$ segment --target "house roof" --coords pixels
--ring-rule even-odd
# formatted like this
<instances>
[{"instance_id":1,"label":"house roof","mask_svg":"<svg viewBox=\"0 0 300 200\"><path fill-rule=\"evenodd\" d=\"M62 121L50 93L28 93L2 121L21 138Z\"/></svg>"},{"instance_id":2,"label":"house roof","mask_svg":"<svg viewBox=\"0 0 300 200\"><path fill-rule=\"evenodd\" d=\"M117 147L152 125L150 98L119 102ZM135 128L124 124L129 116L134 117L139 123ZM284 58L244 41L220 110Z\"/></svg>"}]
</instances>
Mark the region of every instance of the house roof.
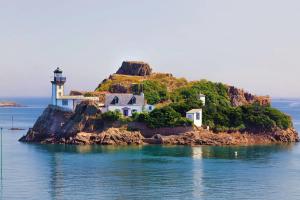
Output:
<instances>
[{"instance_id":1,"label":"house roof","mask_svg":"<svg viewBox=\"0 0 300 200\"><path fill-rule=\"evenodd\" d=\"M136 98L136 103L132 105L136 105L143 106L145 103L144 96L142 95L137 95L126 93L108 93L110 94L105 94L105 104L106 106L111 105L122 106L126 106L130 105L129 103L133 96L134 97ZM115 97L118 97L119 100L117 104L111 104L111 103Z\"/></svg>"},{"instance_id":2,"label":"house roof","mask_svg":"<svg viewBox=\"0 0 300 200\"><path fill-rule=\"evenodd\" d=\"M188 113L193 113L202 112L202 109L193 109L187 112Z\"/></svg>"},{"instance_id":3,"label":"house roof","mask_svg":"<svg viewBox=\"0 0 300 200\"><path fill-rule=\"evenodd\" d=\"M97 100L100 98L96 97L87 97L80 95L76 95L78 96L62 96L57 98L57 99L68 100Z\"/></svg>"}]
</instances>

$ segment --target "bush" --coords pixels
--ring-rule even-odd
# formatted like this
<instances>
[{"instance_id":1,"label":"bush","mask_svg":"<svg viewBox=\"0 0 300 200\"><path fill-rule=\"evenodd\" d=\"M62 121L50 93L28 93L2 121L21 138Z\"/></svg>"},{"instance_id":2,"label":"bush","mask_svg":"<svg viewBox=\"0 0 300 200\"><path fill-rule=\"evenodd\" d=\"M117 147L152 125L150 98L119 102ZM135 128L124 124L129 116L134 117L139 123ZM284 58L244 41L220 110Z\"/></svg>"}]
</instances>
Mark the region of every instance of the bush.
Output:
<instances>
[{"instance_id":1,"label":"bush","mask_svg":"<svg viewBox=\"0 0 300 200\"><path fill-rule=\"evenodd\" d=\"M192 124L184 118L170 106L166 106L164 107L159 109L155 109L150 113L148 118L146 120L147 125L151 128L173 127L178 126L180 126Z\"/></svg>"},{"instance_id":2,"label":"bush","mask_svg":"<svg viewBox=\"0 0 300 200\"><path fill-rule=\"evenodd\" d=\"M268 106L266 107L255 104L248 106L242 106L241 109L243 113L243 120L245 125L247 129L261 130L266 131L270 131L275 128L277 127L282 129L286 129L292 126L292 123L291 118L278 110L274 108L272 108Z\"/></svg>"},{"instance_id":3,"label":"bush","mask_svg":"<svg viewBox=\"0 0 300 200\"><path fill-rule=\"evenodd\" d=\"M145 98L149 104L156 104L162 101L167 100L168 96L167 87L163 84L162 84L157 81L156 81L147 80L142 82L143 84L143 89L145 96Z\"/></svg>"},{"instance_id":4,"label":"bush","mask_svg":"<svg viewBox=\"0 0 300 200\"><path fill-rule=\"evenodd\" d=\"M169 106L173 108L176 112L180 113L182 117L184 117L186 116L186 112L187 112L192 109L196 109L204 107L203 106L202 101L195 99L189 99L191 100L186 100L185 102L185 100L181 102L171 103Z\"/></svg>"},{"instance_id":5,"label":"bush","mask_svg":"<svg viewBox=\"0 0 300 200\"><path fill-rule=\"evenodd\" d=\"M120 111L109 111L102 114L102 119L108 121L117 121L121 119L122 117L122 115Z\"/></svg>"},{"instance_id":6,"label":"bush","mask_svg":"<svg viewBox=\"0 0 300 200\"><path fill-rule=\"evenodd\" d=\"M146 122L149 117L149 113L144 112L140 113L136 113L138 112L134 113L133 113L132 117L133 121L142 122Z\"/></svg>"}]
</instances>

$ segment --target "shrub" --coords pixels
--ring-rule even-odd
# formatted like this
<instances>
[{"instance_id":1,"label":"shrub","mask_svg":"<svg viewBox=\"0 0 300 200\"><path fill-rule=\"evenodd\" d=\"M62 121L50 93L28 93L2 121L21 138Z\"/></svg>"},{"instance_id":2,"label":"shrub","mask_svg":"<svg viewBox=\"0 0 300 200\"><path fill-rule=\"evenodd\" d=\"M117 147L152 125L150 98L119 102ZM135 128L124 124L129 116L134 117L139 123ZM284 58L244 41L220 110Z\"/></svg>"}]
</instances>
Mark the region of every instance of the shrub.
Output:
<instances>
[{"instance_id":1,"label":"shrub","mask_svg":"<svg viewBox=\"0 0 300 200\"><path fill-rule=\"evenodd\" d=\"M156 104L162 101L167 100L168 93L167 91L167 87L163 84L159 83L158 81L146 80L147 81L143 81L143 90L148 103L151 104Z\"/></svg>"},{"instance_id":2,"label":"shrub","mask_svg":"<svg viewBox=\"0 0 300 200\"><path fill-rule=\"evenodd\" d=\"M146 120L147 125L151 128L172 127L184 125L188 124L187 120L183 120L180 114L174 110L174 109L169 106L165 106L165 107L159 109L155 109L150 113L148 118Z\"/></svg>"},{"instance_id":3,"label":"shrub","mask_svg":"<svg viewBox=\"0 0 300 200\"><path fill-rule=\"evenodd\" d=\"M146 122L149 117L149 113L144 112L140 113L136 113L138 112L134 113L133 113L132 117L133 121L142 122Z\"/></svg>"},{"instance_id":4,"label":"shrub","mask_svg":"<svg viewBox=\"0 0 300 200\"><path fill-rule=\"evenodd\" d=\"M102 114L102 119L108 121L117 121L121 119L122 117L122 115L120 111L109 111Z\"/></svg>"}]
</instances>

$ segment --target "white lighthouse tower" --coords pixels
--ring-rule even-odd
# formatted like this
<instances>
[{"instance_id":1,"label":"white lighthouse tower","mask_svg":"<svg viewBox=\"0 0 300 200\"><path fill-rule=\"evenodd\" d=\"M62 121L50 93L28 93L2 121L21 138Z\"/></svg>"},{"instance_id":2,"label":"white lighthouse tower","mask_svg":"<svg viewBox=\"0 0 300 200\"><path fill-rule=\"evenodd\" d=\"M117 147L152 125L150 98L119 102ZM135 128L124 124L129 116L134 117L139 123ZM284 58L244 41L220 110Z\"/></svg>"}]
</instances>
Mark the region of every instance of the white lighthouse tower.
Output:
<instances>
[{"instance_id":1,"label":"white lighthouse tower","mask_svg":"<svg viewBox=\"0 0 300 200\"><path fill-rule=\"evenodd\" d=\"M86 97L82 95L73 96L67 95L64 94L64 85L66 81L66 77L63 76L63 71L59 68L57 68L54 72L54 79L51 81L52 85L52 105L57 106L66 110L71 110L69 111L75 110L76 107L80 102L88 100L88 101L92 101L96 102L100 101L98 97Z\"/></svg>"},{"instance_id":2,"label":"white lighthouse tower","mask_svg":"<svg viewBox=\"0 0 300 200\"><path fill-rule=\"evenodd\" d=\"M66 81L66 77L63 77L62 75L63 71L59 68L57 68L54 72L54 78L52 82L51 80L52 86L52 105L58 105L58 104L57 100L63 97L64 95L64 85Z\"/></svg>"}]
</instances>

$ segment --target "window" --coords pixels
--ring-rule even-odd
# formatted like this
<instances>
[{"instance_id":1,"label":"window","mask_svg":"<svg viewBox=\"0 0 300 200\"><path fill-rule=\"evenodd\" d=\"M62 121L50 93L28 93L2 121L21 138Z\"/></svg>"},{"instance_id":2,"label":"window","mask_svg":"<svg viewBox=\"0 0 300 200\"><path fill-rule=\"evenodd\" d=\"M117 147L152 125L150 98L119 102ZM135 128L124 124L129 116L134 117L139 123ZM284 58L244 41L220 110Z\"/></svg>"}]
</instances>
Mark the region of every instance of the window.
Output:
<instances>
[{"instance_id":1,"label":"window","mask_svg":"<svg viewBox=\"0 0 300 200\"><path fill-rule=\"evenodd\" d=\"M151 111L153 109L152 106L149 106L149 110Z\"/></svg>"},{"instance_id":2,"label":"window","mask_svg":"<svg viewBox=\"0 0 300 200\"><path fill-rule=\"evenodd\" d=\"M188 119L193 120L193 115L192 114L188 114L187 117Z\"/></svg>"},{"instance_id":3,"label":"window","mask_svg":"<svg viewBox=\"0 0 300 200\"><path fill-rule=\"evenodd\" d=\"M200 113L196 113L196 120L200 120Z\"/></svg>"},{"instance_id":4,"label":"window","mask_svg":"<svg viewBox=\"0 0 300 200\"><path fill-rule=\"evenodd\" d=\"M136 104L136 97L133 96L129 102L128 104Z\"/></svg>"},{"instance_id":5,"label":"window","mask_svg":"<svg viewBox=\"0 0 300 200\"><path fill-rule=\"evenodd\" d=\"M61 85L59 85L59 89L61 89Z\"/></svg>"},{"instance_id":6,"label":"window","mask_svg":"<svg viewBox=\"0 0 300 200\"><path fill-rule=\"evenodd\" d=\"M68 106L68 100L62 100L62 105L64 106Z\"/></svg>"},{"instance_id":7,"label":"window","mask_svg":"<svg viewBox=\"0 0 300 200\"><path fill-rule=\"evenodd\" d=\"M118 104L119 102L119 98L116 96L115 96L111 103L112 104Z\"/></svg>"},{"instance_id":8,"label":"window","mask_svg":"<svg viewBox=\"0 0 300 200\"><path fill-rule=\"evenodd\" d=\"M60 92L59 91L58 96L62 96L62 93Z\"/></svg>"}]
</instances>

